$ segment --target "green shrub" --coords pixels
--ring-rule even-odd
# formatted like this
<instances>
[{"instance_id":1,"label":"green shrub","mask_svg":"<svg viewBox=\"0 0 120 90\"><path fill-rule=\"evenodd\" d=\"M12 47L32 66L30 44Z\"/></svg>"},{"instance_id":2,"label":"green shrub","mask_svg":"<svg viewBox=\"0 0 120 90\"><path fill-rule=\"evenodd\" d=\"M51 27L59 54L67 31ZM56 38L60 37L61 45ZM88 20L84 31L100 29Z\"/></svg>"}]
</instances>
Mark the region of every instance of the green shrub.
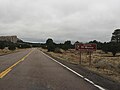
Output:
<instances>
[{"instance_id":1,"label":"green shrub","mask_svg":"<svg viewBox=\"0 0 120 90\"><path fill-rule=\"evenodd\" d=\"M8 49L11 50L16 50L16 46L14 45L9 45Z\"/></svg>"}]
</instances>

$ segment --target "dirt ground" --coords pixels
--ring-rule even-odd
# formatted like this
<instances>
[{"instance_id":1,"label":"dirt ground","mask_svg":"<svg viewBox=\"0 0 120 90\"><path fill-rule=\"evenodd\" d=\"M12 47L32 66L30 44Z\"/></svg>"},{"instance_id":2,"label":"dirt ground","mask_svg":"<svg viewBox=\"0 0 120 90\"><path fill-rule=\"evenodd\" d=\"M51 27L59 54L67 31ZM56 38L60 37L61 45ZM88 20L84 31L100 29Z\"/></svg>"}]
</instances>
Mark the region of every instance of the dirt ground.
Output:
<instances>
[{"instance_id":1,"label":"dirt ground","mask_svg":"<svg viewBox=\"0 0 120 90\"><path fill-rule=\"evenodd\" d=\"M91 59L92 57L91 65L89 65L89 53L85 52L82 52L82 61L81 65L85 68L86 68L92 71L101 75L109 78L115 81L116 81L120 82L120 53L118 53L116 57L112 57L112 54L110 53L105 54L105 53L100 50L96 50L98 51L94 51L92 54L92 55ZM59 60L64 60L71 63L75 64L79 64L80 55L78 51L72 50L65 51L61 50L63 52L61 53L57 53L49 52L49 54L56 58L61 59ZM48 53L47 50L42 49L43 51Z\"/></svg>"}]
</instances>

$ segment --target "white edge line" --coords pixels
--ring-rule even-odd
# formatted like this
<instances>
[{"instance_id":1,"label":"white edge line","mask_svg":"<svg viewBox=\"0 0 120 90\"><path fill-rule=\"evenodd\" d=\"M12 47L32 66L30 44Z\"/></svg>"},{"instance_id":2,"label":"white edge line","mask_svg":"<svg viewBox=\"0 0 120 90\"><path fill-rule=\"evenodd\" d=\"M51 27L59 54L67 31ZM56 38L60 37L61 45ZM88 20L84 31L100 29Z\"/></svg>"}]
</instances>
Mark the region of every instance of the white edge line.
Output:
<instances>
[{"instance_id":1,"label":"white edge line","mask_svg":"<svg viewBox=\"0 0 120 90\"><path fill-rule=\"evenodd\" d=\"M43 54L54 61L67 69L78 76L82 78L93 85L101 90L107 90L102 87L96 84L92 81L86 78L75 71L68 67L56 60L49 56L43 52L41 51Z\"/></svg>"}]
</instances>

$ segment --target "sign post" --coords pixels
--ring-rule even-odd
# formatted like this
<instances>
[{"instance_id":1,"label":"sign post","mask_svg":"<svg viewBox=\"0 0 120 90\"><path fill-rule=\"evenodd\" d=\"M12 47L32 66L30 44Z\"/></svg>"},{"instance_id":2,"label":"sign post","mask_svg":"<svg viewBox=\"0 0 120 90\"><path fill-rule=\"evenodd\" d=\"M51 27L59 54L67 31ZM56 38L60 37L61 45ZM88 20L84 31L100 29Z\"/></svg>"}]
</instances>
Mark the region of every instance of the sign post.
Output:
<instances>
[{"instance_id":1,"label":"sign post","mask_svg":"<svg viewBox=\"0 0 120 90\"><path fill-rule=\"evenodd\" d=\"M91 64L91 56L92 52L90 50L89 52L89 67Z\"/></svg>"},{"instance_id":2,"label":"sign post","mask_svg":"<svg viewBox=\"0 0 120 90\"><path fill-rule=\"evenodd\" d=\"M80 50L80 55L79 64L83 63L82 62L81 57L81 52Z\"/></svg>"},{"instance_id":3,"label":"sign post","mask_svg":"<svg viewBox=\"0 0 120 90\"><path fill-rule=\"evenodd\" d=\"M88 51L89 53L89 65L91 65L91 59L92 61L91 56L93 51L96 51L97 47L97 45L95 44L81 44L77 43L75 46L75 49L79 51L80 51L80 58L79 63L80 65L82 61L81 56L82 51Z\"/></svg>"}]
</instances>

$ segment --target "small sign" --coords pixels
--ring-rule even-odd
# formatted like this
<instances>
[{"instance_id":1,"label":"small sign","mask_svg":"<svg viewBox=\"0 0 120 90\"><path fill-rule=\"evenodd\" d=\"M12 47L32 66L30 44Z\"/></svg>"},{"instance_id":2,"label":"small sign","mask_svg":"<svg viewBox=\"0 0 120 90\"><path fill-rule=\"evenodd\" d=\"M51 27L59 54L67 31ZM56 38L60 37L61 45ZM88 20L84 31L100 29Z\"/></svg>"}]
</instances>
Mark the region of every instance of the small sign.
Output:
<instances>
[{"instance_id":1,"label":"small sign","mask_svg":"<svg viewBox=\"0 0 120 90\"><path fill-rule=\"evenodd\" d=\"M81 44L77 43L76 45L75 43L75 49L78 50L83 50L92 51L96 51L97 47L97 45L95 44Z\"/></svg>"},{"instance_id":2,"label":"small sign","mask_svg":"<svg viewBox=\"0 0 120 90\"><path fill-rule=\"evenodd\" d=\"M80 51L80 56L79 64L83 63L82 62L81 56L82 54L81 53L84 51L88 51L89 53L89 65L91 65L91 56L92 52L97 50L97 45L95 44L84 44L76 43L75 45L75 49L79 51Z\"/></svg>"},{"instance_id":3,"label":"small sign","mask_svg":"<svg viewBox=\"0 0 120 90\"><path fill-rule=\"evenodd\" d=\"M97 45L95 44L79 44L79 50L89 50L87 51L91 50L89 51L93 50L91 51L96 51L97 47Z\"/></svg>"}]
</instances>

